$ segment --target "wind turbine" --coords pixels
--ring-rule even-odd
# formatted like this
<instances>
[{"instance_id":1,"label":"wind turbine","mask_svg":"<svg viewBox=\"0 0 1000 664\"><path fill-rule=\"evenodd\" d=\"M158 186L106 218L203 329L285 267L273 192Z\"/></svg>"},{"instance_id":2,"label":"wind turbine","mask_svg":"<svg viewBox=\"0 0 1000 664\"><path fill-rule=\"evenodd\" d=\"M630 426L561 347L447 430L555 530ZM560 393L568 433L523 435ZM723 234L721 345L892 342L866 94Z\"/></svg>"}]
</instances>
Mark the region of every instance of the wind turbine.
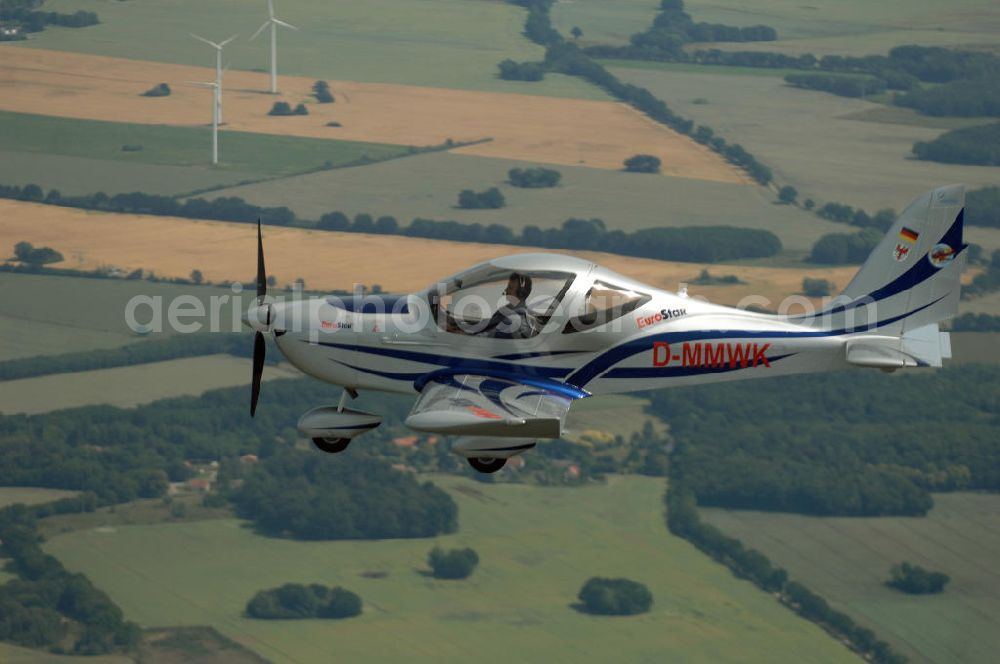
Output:
<instances>
[{"instance_id":1,"label":"wind turbine","mask_svg":"<svg viewBox=\"0 0 1000 664\"><path fill-rule=\"evenodd\" d=\"M276 41L277 27L280 26L295 30L299 29L288 23L276 18L274 14L273 0L268 0L268 7L269 17L258 29L250 39L254 39L262 33L266 28L270 27L270 90L271 94L277 94L277 60Z\"/></svg>"},{"instance_id":2,"label":"wind turbine","mask_svg":"<svg viewBox=\"0 0 1000 664\"><path fill-rule=\"evenodd\" d=\"M219 93L216 100L218 107L218 123L222 124L221 94L222 72L223 74L222 61L222 48L235 39L238 35L234 35L219 43L216 43L190 32L190 36L215 48L217 52L216 63L216 83L219 87Z\"/></svg>"},{"instance_id":3,"label":"wind turbine","mask_svg":"<svg viewBox=\"0 0 1000 664\"><path fill-rule=\"evenodd\" d=\"M221 73L220 71L215 82L199 82L189 81L188 83L195 86L209 88L213 89L213 104L212 127L212 165L218 165L218 131L221 107L220 103L221 83Z\"/></svg>"}]
</instances>

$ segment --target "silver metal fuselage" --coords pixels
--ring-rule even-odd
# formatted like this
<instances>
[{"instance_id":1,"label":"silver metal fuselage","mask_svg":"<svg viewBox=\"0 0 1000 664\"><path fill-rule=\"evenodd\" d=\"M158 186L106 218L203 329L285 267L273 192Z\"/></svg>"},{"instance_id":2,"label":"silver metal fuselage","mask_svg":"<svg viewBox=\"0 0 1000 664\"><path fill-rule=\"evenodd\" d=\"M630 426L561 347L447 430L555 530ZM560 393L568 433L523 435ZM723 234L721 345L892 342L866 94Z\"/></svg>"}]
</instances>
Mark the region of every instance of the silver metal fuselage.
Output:
<instances>
[{"instance_id":1,"label":"silver metal fuselage","mask_svg":"<svg viewBox=\"0 0 1000 664\"><path fill-rule=\"evenodd\" d=\"M431 316L430 289L405 296L370 296L366 299L318 298L278 305L278 318L297 322L274 338L284 356L302 371L328 383L360 389L414 394L416 379L441 369L461 369L469 372L517 376L537 376L568 383L595 395L648 390L721 381L833 370L847 367L844 348L850 333L797 323L796 319L726 307L649 287L581 259L547 254L545 259L577 275L560 308L536 336L526 339L501 339L446 331ZM575 333L565 333L569 314L597 279L626 285L651 296L643 306L603 325ZM538 254L514 256L502 260L514 269L529 262L537 266Z\"/></svg>"}]
</instances>

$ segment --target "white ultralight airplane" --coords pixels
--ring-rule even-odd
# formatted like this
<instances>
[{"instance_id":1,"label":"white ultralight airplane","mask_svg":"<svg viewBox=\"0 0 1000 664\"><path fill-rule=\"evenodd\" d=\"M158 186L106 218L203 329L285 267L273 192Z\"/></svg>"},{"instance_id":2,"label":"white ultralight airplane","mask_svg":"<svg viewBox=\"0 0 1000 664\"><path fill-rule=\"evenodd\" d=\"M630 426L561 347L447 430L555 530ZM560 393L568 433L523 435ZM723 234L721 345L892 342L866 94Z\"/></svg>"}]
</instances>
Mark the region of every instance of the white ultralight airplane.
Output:
<instances>
[{"instance_id":1,"label":"white ultralight airplane","mask_svg":"<svg viewBox=\"0 0 1000 664\"><path fill-rule=\"evenodd\" d=\"M324 452L341 453L355 436L379 426L381 416L347 408L347 396L356 397L358 389L419 394L405 424L414 430L459 436L451 448L480 472L495 473L511 457L534 447L538 440L560 437L572 402L587 396L866 366L886 370L922 366L939 367L950 354L949 336L937 324L956 315L965 256L963 238L964 186L936 188L917 199L900 216L844 291L813 315L774 315L721 306L647 286L582 259L556 254L520 254L485 262L414 294L316 298L286 302L267 302L262 240L258 222L257 301L245 318L255 333L251 415L256 411L265 352L264 334L271 334L285 358L305 373L345 388L338 405L315 408L301 417L297 428Z\"/></svg>"}]
</instances>

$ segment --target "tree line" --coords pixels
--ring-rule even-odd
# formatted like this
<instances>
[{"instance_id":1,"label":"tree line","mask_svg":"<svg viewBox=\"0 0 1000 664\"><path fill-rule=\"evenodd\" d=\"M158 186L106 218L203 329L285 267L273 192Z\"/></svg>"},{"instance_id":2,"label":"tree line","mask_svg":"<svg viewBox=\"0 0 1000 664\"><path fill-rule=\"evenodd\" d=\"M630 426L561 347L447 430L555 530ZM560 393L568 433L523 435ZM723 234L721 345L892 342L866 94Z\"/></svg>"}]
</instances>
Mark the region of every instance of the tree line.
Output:
<instances>
[{"instance_id":1,"label":"tree line","mask_svg":"<svg viewBox=\"0 0 1000 664\"><path fill-rule=\"evenodd\" d=\"M42 32L46 26L54 26L76 28L91 26L99 23L98 15L93 12L81 10L71 13L65 13L37 10L44 0L3 0L0 4L0 22L20 27L21 31L25 33ZM17 36L23 39L23 34Z\"/></svg>"},{"instance_id":2,"label":"tree line","mask_svg":"<svg viewBox=\"0 0 1000 664\"><path fill-rule=\"evenodd\" d=\"M957 332L1000 332L1000 315L967 312L958 316L951 321L950 330Z\"/></svg>"},{"instance_id":3,"label":"tree line","mask_svg":"<svg viewBox=\"0 0 1000 664\"><path fill-rule=\"evenodd\" d=\"M670 464L704 506L823 515L858 516L926 514L933 504L930 491L979 490L1000 491L1000 451L994 443L997 406L1000 401L1000 368L986 365L965 365L901 379L875 372L852 370L833 374L794 376L752 384L725 384L649 393L651 412L669 422L677 444Z\"/></svg>"},{"instance_id":4,"label":"tree line","mask_svg":"<svg viewBox=\"0 0 1000 664\"><path fill-rule=\"evenodd\" d=\"M781 602L807 619L816 623L843 641L867 660L880 664L905 664L906 658L893 650L889 644L879 639L874 632L855 623L850 616L833 608L820 596L810 590L803 584L789 579L786 570L775 565L762 553L755 549L745 547L739 540L727 536L713 526L702 521L697 510L697 498L689 486L681 469L673 467L665 496L667 525L670 532L689 541L700 550L727 567L738 577L749 580L766 592L777 593Z\"/></svg>"},{"instance_id":5,"label":"tree line","mask_svg":"<svg viewBox=\"0 0 1000 664\"><path fill-rule=\"evenodd\" d=\"M6 569L19 577L0 586L0 639L29 647L48 647L65 652L64 642L69 639L69 652L82 655L94 655L135 648L141 635L138 625L124 620L122 610L103 592L94 587L86 576L68 572L57 559L43 552L36 526L36 510L55 510L76 511L79 506L72 499L53 505L30 508L20 504L0 509L0 553L9 559ZM81 629L73 629L72 624L78 624Z\"/></svg>"},{"instance_id":6,"label":"tree line","mask_svg":"<svg viewBox=\"0 0 1000 664\"><path fill-rule=\"evenodd\" d=\"M655 120L682 134L691 136L745 171L761 184L768 184L772 178L771 170L761 163L750 153L738 144L729 145L722 137L714 135L714 131L707 127L699 127L701 134L696 134L694 122L677 114L647 89L623 82L590 57L626 57L622 56L596 54L589 49L581 51L576 44L566 42L558 31L552 26L549 12L553 0L509 0L514 4L526 7L528 11L524 33L526 37L547 49L543 63L546 70L581 77Z\"/></svg>"},{"instance_id":7,"label":"tree line","mask_svg":"<svg viewBox=\"0 0 1000 664\"><path fill-rule=\"evenodd\" d=\"M791 55L755 51L691 50L685 45L701 41L768 41L778 36L770 26L753 26L742 28L694 22L678 0L664 0L650 27L631 36L628 46L595 45L585 48L586 54L593 57L678 62L711 65L798 69L811 73L790 75L786 79L790 84L852 97L880 93L886 89L902 91L892 99L895 104L913 108L924 114L956 116L1000 115L1000 96L997 83L1000 78L1000 57L990 53L913 45L896 46L886 55L849 56L829 55L818 58L812 54ZM839 74L863 74L864 78L850 78ZM542 36L553 37L543 31ZM932 84L925 88L920 83Z\"/></svg>"},{"instance_id":8,"label":"tree line","mask_svg":"<svg viewBox=\"0 0 1000 664\"><path fill-rule=\"evenodd\" d=\"M420 483L410 474L391 469L388 465L360 453L348 455L334 463L316 463L316 453L291 450L283 450L256 466L231 496L238 515L253 522L258 531L270 535L312 540L408 538L429 537L454 532L457 528L457 506L447 493L428 482Z\"/></svg>"},{"instance_id":9,"label":"tree line","mask_svg":"<svg viewBox=\"0 0 1000 664\"><path fill-rule=\"evenodd\" d=\"M150 339L111 349L95 349L84 351L0 361L0 381L64 373L69 373L143 364L182 358L224 353L241 357L250 357L250 345L245 335L237 333L214 333L210 334L179 334L159 339Z\"/></svg>"},{"instance_id":10,"label":"tree line","mask_svg":"<svg viewBox=\"0 0 1000 664\"><path fill-rule=\"evenodd\" d=\"M30 184L23 187L0 185L0 197L26 201L106 211L175 216L251 223L259 218L263 223L286 226L293 225L336 231L395 234L443 240L535 246L554 249L592 249L623 255L674 261L703 262L773 256L782 250L780 239L770 231L727 226L662 228L642 229L628 233L618 230L608 230L601 219L569 219L559 228L542 229L534 225L525 226L519 234L501 224L466 223L417 218L403 228L393 216L383 216L375 219L369 214L357 214L353 220L340 211L323 214L318 222L297 221L295 214L286 207L262 207L251 204L238 197L223 197L212 200L190 199L182 203L169 197L136 192L109 197L102 192L79 197L65 197L53 189L46 195L38 185Z\"/></svg>"},{"instance_id":11,"label":"tree line","mask_svg":"<svg viewBox=\"0 0 1000 664\"><path fill-rule=\"evenodd\" d=\"M990 166L1000 165L1000 123L949 130L929 142L917 141L911 150L918 159L945 163Z\"/></svg>"},{"instance_id":12,"label":"tree line","mask_svg":"<svg viewBox=\"0 0 1000 664\"><path fill-rule=\"evenodd\" d=\"M879 94L886 90L886 82L881 79L869 76L861 76L818 73L804 73L802 74L788 74L783 78L788 84L797 87L828 92L841 96L853 98Z\"/></svg>"}]
</instances>

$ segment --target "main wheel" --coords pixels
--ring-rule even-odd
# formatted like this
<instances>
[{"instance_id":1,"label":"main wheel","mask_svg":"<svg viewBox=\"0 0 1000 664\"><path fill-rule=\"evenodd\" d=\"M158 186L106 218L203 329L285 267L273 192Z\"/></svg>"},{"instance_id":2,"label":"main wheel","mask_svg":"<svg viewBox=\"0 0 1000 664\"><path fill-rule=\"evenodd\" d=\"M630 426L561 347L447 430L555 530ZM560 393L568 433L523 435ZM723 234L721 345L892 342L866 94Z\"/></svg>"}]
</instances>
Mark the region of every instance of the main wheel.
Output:
<instances>
[{"instance_id":1,"label":"main wheel","mask_svg":"<svg viewBox=\"0 0 1000 664\"><path fill-rule=\"evenodd\" d=\"M318 449L324 452L334 454L342 452L347 449L351 441L351 438L313 438L312 442Z\"/></svg>"},{"instance_id":2,"label":"main wheel","mask_svg":"<svg viewBox=\"0 0 1000 664\"><path fill-rule=\"evenodd\" d=\"M481 473L494 473L503 468L506 462L506 458L480 457L468 457L468 462L475 470Z\"/></svg>"}]
</instances>

